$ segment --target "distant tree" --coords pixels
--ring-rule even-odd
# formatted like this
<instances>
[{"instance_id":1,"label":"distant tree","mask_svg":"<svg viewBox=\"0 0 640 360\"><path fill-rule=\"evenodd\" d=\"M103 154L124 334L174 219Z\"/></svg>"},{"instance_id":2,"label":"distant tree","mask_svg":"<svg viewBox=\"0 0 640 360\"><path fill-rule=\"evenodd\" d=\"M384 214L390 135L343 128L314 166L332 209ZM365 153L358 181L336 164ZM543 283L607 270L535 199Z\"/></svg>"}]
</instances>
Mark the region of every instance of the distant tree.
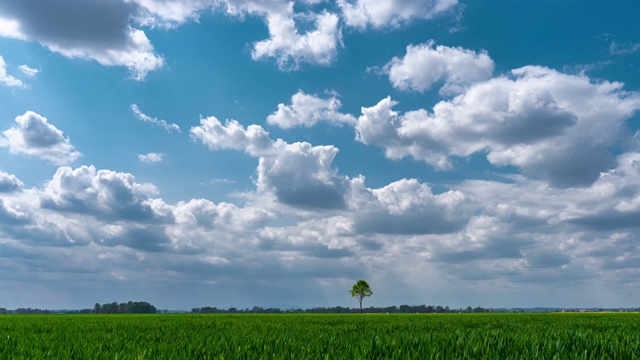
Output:
<instances>
[{"instance_id":1,"label":"distant tree","mask_svg":"<svg viewBox=\"0 0 640 360\"><path fill-rule=\"evenodd\" d=\"M368 297L372 295L372 291L368 283L364 280L358 280L353 286L351 290L349 291L352 297L356 297L359 303L360 307L360 313L362 313L362 304L363 298Z\"/></svg>"},{"instance_id":2,"label":"distant tree","mask_svg":"<svg viewBox=\"0 0 640 360\"><path fill-rule=\"evenodd\" d=\"M116 302L110 303L106 303L101 305L97 303L94 306L93 313L99 313L109 314L122 313L124 314L129 313L156 313L157 309L152 305L147 302L136 302L128 301L130 302L117 304Z\"/></svg>"}]
</instances>

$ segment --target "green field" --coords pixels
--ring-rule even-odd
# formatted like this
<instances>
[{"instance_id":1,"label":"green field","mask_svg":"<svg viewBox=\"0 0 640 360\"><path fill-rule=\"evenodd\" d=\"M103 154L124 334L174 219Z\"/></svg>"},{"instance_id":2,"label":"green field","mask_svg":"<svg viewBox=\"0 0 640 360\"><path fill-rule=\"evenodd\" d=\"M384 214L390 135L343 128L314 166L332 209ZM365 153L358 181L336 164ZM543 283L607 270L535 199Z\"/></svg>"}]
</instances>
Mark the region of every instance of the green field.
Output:
<instances>
[{"instance_id":1,"label":"green field","mask_svg":"<svg viewBox=\"0 0 640 360\"><path fill-rule=\"evenodd\" d=\"M64 315L0 315L0 359L277 359L640 359L640 314L573 314L438 314L292 315Z\"/></svg>"}]
</instances>

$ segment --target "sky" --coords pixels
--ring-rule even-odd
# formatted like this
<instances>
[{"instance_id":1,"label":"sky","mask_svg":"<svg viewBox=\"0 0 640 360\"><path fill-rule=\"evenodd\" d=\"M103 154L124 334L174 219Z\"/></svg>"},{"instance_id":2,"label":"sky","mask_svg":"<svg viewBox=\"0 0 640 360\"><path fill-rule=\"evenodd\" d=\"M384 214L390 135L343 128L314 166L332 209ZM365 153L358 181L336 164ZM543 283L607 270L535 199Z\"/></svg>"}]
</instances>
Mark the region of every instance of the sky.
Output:
<instances>
[{"instance_id":1,"label":"sky","mask_svg":"<svg viewBox=\"0 0 640 360\"><path fill-rule=\"evenodd\" d=\"M638 1L453 0L0 0L0 307L91 308L94 303L148 301L160 309L340 306L358 306L347 290L359 279L367 280L374 293L363 306L421 304L457 307L638 307L640 296L640 33L637 26Z\"/></svg>"}]
</instances>

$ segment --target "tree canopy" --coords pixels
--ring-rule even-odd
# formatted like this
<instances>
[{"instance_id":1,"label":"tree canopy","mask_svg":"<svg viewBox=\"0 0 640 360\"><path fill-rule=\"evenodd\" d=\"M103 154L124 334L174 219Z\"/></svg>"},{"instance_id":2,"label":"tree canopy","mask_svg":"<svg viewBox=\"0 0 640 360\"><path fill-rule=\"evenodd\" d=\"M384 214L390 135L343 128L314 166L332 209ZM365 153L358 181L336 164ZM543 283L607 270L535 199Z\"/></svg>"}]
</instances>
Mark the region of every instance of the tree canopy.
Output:
<instances>
[{"instance_id":1,"label":"tree canopy","mask_svg":"<svg viewBox=\"0 0 640 360\"><path fill-rule=\"evenodd\" d=\"M372 295L372 291L368 283L365 280L359 279L353 286L349 291L352 297L356 297L359 303L360 307L360 313L362 313L362 302L364 297L368 297Z\"/></svg>"},{"instance_id":2,"label":"tree canopy","mask_svg":"<svg viewBox=\"0 0 640 360\"><path fill-rule=\"evenodd\" d=\"M152 305L147 302L136 302L128 301L130 302L117 304L116 302L103 304L95 303L93 311L95 313L107 314L120 313L156 313L157 309Z\"/></svg>"}]
</instances>

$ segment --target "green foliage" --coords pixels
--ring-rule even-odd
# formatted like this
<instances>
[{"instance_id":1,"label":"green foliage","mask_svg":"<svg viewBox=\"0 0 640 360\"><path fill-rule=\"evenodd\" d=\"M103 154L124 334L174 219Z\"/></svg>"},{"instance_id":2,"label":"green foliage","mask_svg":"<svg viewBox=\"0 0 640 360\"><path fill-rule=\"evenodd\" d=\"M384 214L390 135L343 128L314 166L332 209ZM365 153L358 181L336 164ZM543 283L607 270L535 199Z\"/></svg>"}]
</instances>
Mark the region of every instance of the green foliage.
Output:
<instances>
[{"instance_id":1,"label":"green foliage","mask_svg":"<svg viewBox=\"0 0 640 360\"><path fill-rule=\"evenodd\" d=\"M255 359L487 359L640 359L640 314L472 314L388 315L380 314L361 316L349 315L206 315L185 314L177 315L0 315L0 359Z\"/></svg>"},{"instance_id":2,"label":"green foliage","mask_svg":"<svg viewBox=\"0 0 640 360\"><path fill-rule=\"evenodd\" d=\"M349 291L352 297L356 297L359 303L360 307L360 311L362 314L362 301L364 297L372 296L372 291L368 283L364 280L358 280Z\"/></svg>"},{"instance_id":3,"label":"green foliage","mask_svg":"<svg viewBox=\"0 0 640 360\"><path fill-rule=\"evenodd\" d=\"M136 302L128 301L130 302L117 304L116 302L103 304L95 303L93 311L94 313L111 314L121 313L122 314L143 314L156 313L157 309L152 305L147 302Z\"/></svg>"}]
</instances>

